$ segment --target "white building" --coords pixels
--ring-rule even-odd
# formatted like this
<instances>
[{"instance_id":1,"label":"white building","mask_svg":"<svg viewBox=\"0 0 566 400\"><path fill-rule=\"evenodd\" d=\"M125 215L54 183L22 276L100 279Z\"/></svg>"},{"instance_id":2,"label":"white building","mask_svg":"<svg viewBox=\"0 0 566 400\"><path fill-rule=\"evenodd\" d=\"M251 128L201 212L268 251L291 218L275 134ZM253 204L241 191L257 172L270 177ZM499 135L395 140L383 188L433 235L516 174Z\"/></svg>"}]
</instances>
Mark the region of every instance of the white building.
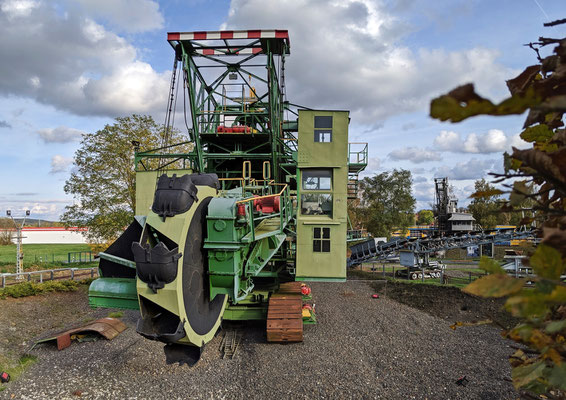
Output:
<instances>
[{"instance_id":1,"label":"white building","mask_svg":"<svg viewBox=\"0 0 566 400\"><path fill-rule=\"evenodd\" d=\"M22 243L25 244L85 244L88 243L84 234L87 232L87 228L80 228L72 227L68 228L60 227L24 227L22 231L23 238ZM16 235L15 229L11 229L12 236Z\"/></svg>"}]
</instances>

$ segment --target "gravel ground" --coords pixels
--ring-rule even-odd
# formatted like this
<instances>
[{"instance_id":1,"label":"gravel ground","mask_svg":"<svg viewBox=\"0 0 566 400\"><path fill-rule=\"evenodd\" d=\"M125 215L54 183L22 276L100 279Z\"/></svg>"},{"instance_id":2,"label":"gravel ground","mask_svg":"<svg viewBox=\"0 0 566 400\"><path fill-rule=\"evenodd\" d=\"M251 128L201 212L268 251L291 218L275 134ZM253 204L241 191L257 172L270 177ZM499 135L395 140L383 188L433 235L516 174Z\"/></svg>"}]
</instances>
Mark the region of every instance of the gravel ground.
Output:
<instances>
[{"instance_id":1,"label":"gravel ground","mask_svg":"<svg viewBox=\"0 0 566 400\"><path fill-rule=\"evenodd\" d=\"M367 282L351 281L343 284L317 283L312 285L319 324L305 327L304 342L295 344L266 344L263 324L249 325L242 329L243 337L234 360L222 359L219 350L221 334L209 343L200 362L194 368L166 365L161 344L143 339L135 333L136 312L126 312L123 320L129 328L112 341L100 340L95 342L77 343L59 353L54 347L44 345L32 351L40 360L1 393L0 398L13 399L194 399L295 398L458 399L513 399L519 397L509 382L509 367L507 358L511 352L506 341L500 337L498 329L492 326L481 326L450 330L450 322L382 296L378 299L370 298L374 290ZM469 382L467 386L458 386L455 381L465 375ZM80 293L79 301L87 302L84 295ZM84 305L79 305L83 319Z\"/></svg>"}]
</instances>

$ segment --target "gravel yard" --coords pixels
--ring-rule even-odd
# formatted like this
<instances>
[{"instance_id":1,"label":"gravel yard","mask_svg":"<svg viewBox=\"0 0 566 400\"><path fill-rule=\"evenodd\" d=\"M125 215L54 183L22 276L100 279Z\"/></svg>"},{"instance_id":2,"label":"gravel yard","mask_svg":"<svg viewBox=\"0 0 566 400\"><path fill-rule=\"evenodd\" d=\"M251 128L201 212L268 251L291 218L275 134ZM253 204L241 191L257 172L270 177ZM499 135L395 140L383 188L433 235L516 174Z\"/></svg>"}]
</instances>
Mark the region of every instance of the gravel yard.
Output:
<instances>
[{"instance_id":1,"label":"gravel yard","mask_svg":"<svg viewBox=\"0 0 566 400\"><path fill-rule=\"evenodd\" d=\"M13 399L197 399L226 398L230 399L309 398L448 399L513 399L519 397L509 381L510 373L507 358L511 352L506 341L500 337L498 328L486 325L453 330L448 327L454 322L477 317L478 309L462 307L440 316L434 316L422 306L417 309L382 295L377 300L370 297L376 290L365 281L349 281L343 284L317 283L312 285L319 325L306 326L304 343L293 344L269 344L265 342L264 324L249 324L239 330L244 334L234 359L222 359L219 349L222 334L208 344L199 363L194 368L166 365L161 343L145 340L134 331L138 312L127 311L122 319L129 328L112 341L100 340L93 342L75 343L59 353L54 346L43 345L30 352L39 358L19 379L8 384L0 398ZM32 339L54 330L69 326L91 318L107 316L110 310L92 310L88 308L86 294L82 291L15 300L11 299L0 301L8 312L0 313L0 335L12 334L1 346L10 346L16 336L29 347ZM469 382L466 387L457 385L456 380L465 375ZM16 317L25 314L28 326ZM390 290L391 297L399 296L400 291Z\"/></svg>"}]
</instances>

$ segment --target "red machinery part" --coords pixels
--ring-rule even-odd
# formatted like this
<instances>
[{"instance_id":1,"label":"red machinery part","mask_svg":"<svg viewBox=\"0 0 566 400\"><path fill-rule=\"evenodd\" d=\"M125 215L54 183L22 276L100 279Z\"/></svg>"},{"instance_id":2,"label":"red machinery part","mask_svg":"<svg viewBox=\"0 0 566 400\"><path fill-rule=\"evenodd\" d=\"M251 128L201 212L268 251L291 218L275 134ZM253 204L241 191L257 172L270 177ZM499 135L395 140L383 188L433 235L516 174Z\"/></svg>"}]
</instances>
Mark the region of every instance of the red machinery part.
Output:
<instances>
[{"instance_id":1,"label":"red machinery part","mask_svg":"<svg viewBox=\"0 0 566 400\"><path fill-rule=\"evenodd\" d=\"M279 212L280 208L280 196L268 196L270 197L265 197L254 200L254 207L257 211L261 211L262 213L267 214L275 212Z\"/></svg>"},{"instance_id":2,"label":"red machinery part","mask_svg":"<svg viewBox=\"0 0 566 400\"><path fill-rule=\"evenodd\" d=\"M306 296L310 295L311 291L311 290L308 286L304 285L301 288L301 294L305 296Z\"/></svg>"},{"instance_id":3,"label":"red machinery part","mask_svg":"<svg viewBox=\"0 0 566 400\"><path fill-rule=\"evenodd\" d=\"M237 216L240 217L245 217L246 214L245 205L244 203L238 203L237 206Z\"/></svg>"},{"instance_id":4,"label":"red machinery part","mask_svg":"<svg viewBox=\"0 0 566 400\"><path fill-rule=\"evenodd\" d=\"M228 127L221 125L220 124L217 128L217 133L250 133L252 132L252 128L248 126L238 126Z\"/></svg>"}]
</instances>

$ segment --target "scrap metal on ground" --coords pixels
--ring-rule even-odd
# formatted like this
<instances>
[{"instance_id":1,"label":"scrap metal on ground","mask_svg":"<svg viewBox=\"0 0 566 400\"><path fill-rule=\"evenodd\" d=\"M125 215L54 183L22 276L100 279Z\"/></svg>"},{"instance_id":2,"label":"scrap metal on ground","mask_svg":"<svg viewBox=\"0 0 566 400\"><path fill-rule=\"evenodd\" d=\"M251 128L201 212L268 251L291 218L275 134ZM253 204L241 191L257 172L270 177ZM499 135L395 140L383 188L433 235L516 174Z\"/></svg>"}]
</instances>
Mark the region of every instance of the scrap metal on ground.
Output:
<instances>
[{"instance_id":1,"label":"scrap metal on ground","mask_svg":"<svg viewBox=\"0 0 566 400\"><path fill-rule=\"evenodd\" d=\"M57 345L58 350L62 350L70 346L72 340L83 341L86 336L94 334L102 336L108 340L112 340L127 328L125 324L116 318L108 317L89 322L79 327L74 328L58 333L54 336L39 340L34 345L55 341Z\"/></svg>"}]
</instances>

